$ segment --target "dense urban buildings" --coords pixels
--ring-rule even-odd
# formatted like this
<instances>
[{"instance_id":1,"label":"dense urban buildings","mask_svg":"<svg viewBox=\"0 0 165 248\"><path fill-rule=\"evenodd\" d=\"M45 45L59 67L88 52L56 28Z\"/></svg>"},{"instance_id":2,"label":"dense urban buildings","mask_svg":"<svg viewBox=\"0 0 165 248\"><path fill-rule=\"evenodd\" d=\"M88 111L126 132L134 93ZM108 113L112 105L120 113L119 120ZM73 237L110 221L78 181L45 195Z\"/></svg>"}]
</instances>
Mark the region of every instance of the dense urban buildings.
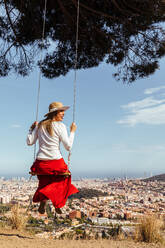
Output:
<instances>
[{"instance_id":1,"label":"dense urban buildings","mask_svg":"<svg viewBox=\"0 0 165 248\"><path fill-rule=\"evenodd\" d=\"M128 180L91 179L83 179L78 181L74 181L74 185L80 189L80 193L70 198L65 206L62 210L62 215L55 218L65 221L59 223L66 224L59 227L59 233L67 232L67 227L66 223L69 223L68 231L71 226L80 226L84 224L90 226L90 223L95 228L101 226L101 228L109 227L118 224L126 226L135 223L140 218L147 214L156 214L159 216L165 216L165 194L164 190L165 182L161 181L145 181L140 179ZM38 181L35 179L29 181L24 178L6 180L5 178L0 178L0 202L2 205L9 204L19 204L31 217L39 220L41 219L45 224L49 224L51 220L54 221L55 211L50 201L49 203L48 212L42 215L37 212L38 204L32 203L32 196L36 189ZM8 216L11 213L7 212ZM56 235L58 233L56 228Z\"/></svg>"}]
</instances>

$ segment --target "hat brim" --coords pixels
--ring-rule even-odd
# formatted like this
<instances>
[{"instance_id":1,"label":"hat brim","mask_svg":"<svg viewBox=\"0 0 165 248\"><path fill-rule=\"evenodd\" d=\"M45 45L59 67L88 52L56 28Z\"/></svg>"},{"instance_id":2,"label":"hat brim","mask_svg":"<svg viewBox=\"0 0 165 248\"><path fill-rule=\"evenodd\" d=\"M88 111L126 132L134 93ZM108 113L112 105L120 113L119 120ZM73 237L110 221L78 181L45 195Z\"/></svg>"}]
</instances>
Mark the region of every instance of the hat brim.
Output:
<instances>
[{"instance_id":1,"label":"hat brim","mask_svg":"<svg viewBox=\"0 0 165 248\"><path fill-rule=\"evenodd\" d=\"M48 116L48 115L53 113L57 111L65 111L71 107L68 106L65 106L58 108L55 110L51 112L46 113L44 116L44 117Z\"/></svg>"}]
</instances>

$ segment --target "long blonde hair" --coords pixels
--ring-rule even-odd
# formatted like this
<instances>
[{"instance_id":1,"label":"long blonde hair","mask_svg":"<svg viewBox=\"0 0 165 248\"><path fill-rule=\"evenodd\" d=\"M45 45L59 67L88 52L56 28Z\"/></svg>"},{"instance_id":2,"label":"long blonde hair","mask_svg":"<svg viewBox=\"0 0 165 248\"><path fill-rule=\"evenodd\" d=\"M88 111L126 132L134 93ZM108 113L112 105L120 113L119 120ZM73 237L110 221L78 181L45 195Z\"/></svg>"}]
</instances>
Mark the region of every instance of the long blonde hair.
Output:
<instances>
[{"instance_id":1,"label":"long blonde hair","mask_svg":"<svg viewBox=\"0 0 165 248\"><path fill-rule=\"evenodd\" d=\"M57 115L57 111L54 112L49 114L46 119L43 120L39 122L38 128L42 127L41 126L45 129L46 129L46 131L50 134L48 135L53 136L53 130L52 126L53 118Z\"/></svg>"}]
</instances>

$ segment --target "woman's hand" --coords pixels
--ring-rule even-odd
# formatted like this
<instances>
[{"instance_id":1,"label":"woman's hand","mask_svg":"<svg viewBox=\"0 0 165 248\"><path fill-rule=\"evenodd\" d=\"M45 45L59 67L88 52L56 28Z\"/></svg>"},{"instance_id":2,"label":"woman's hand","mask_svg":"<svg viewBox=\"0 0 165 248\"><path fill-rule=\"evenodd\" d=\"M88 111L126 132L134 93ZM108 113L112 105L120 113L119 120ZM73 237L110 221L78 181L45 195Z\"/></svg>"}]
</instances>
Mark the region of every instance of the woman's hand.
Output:
<instances>
[{"instance_id":1,"label":"woman's hand","mask_svg":"<svg viewBox=\"0 0 165 248\"><path fill-rule=\"evenodd\" d=\"M34 129L38 124L38 122L36 121L31 125L30 130L33 131Z\"/></svg>"},{"instance_id":2,"label":"woman's hand","mask_svg":"<svg viewBox=\"0 0 165 248\"><path fill-rule=\"evenodd\" d=\"M77 128L76 124L73 122L70 127L70 132L75 132Z\"/></svg>"}]
</instances>

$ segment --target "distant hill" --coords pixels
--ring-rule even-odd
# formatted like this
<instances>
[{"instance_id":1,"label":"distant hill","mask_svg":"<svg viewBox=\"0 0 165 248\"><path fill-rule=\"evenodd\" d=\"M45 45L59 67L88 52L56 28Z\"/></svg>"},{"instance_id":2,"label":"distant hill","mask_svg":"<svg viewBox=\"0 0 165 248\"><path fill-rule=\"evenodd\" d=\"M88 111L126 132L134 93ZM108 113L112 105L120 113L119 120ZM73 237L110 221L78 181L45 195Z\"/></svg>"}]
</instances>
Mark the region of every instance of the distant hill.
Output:
<instances>
[{"instance_id":1,"label":"distant hill","mask_svg":"<svg viewBox=\"0 0 165 248\"><path fill-rule=\"evenodd\" d=\"M75 199L75 198L79 199L84 198L89 199L93 197L106 196L108 196L108 193L107 192L103 192L99 190L87 188L86 188L77 189L80 191L78 193L73 195L69 196L69 199Z\"/></svg>"},{"instance_id":2,"label":"distant hill","mask_svg":"<svg viewBox=\"0 0 165 248\"><path fill-rule=\"evenodd\" d=\"M157 181L155 180L160 181L164 181L165 183L165 174L162 174L154 176L144 179L142 180L147 182L148 181Z\"/></svg>"}]
</instances>

